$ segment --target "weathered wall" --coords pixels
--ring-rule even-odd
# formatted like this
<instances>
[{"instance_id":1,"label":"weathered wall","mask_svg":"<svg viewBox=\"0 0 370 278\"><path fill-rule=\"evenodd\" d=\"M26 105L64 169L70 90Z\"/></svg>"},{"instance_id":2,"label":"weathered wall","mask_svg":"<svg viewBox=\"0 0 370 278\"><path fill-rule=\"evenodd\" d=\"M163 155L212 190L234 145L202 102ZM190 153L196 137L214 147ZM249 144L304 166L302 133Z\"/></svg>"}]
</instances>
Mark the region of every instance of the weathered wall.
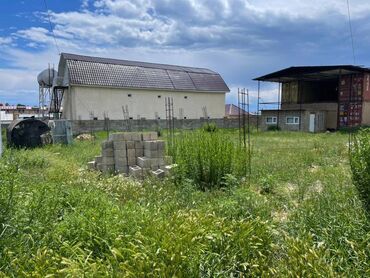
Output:
<instances>
[{"instance_id":1,"label":"weathered wall","mask_svg":"<svg viewBox=\"0 0 370 278\"><path fill-rule=\"evenodd\" d=\"M113 120L123 120L123 114L122 107L127 107L129 112L129 116L135 119L141 118L154 119L157 114L161 119L165 119L165 97L173 97L174 109L174 116L178 118L197 119L204 116L202 108L206 106L208 117L213 118L223 118L225 114L225 93L182 92L158 91L123 89L100 87L94 87L72 86L70 90L64 95L63 117L72 120L88 120L92 119L92 115L100 119L104 119L104 114Z\"/></svg>"},{"instance_id":2,"label":"weathered wall","mask_svg":"<svg viewBox=\"0 0 370 278\"><path fill-rule=\"evenodd\" d=\"M261 116L260 121L261 130L267 131L270 126L278 126L281 130L290 131L300 131L309 132L309 124L310 114L313 113L315 114L315 132L320 132L324 131L329 128L327 125L327 112L323 111L309 112L311 111L303 111L301 112L296 110L288 111L282 111L266 110L268 111L263 111ZM300 124L287 124L287 117L300 117ZM266 118L274 116L278 118L278 124L266 124Z\"/></svg>"},{"instance_id":3,"label":"weathered wall","mask_svg":"<svg viewBox=\"0 0 370 278\"><path fill-rule=\"evenodd\" d=\"M101 131L106 129L107 125L109 125L109 130L124 131L129 129L132 131L151 130L153 131L158 129L158 127L162 129L166 129L167 125L166 120L149 120L144 119L140 120L132 120L128 121L120 120L109 120L107 123L103 120L81 120L71 121L72 125L72 130L74 135L82 133L86 133L94 131ZM179 120L175 119L174 125L176 129L194 129L202 127L207 121L203 119L191 119ZM223 118L219 119L210 119L208 122L210 123L214 123L220 128L238 128L239 120L237 119L232 119ZM257 120L257 116L250 116L250 122L251 126L256 126Z\"/></svg>"}]
</instances>

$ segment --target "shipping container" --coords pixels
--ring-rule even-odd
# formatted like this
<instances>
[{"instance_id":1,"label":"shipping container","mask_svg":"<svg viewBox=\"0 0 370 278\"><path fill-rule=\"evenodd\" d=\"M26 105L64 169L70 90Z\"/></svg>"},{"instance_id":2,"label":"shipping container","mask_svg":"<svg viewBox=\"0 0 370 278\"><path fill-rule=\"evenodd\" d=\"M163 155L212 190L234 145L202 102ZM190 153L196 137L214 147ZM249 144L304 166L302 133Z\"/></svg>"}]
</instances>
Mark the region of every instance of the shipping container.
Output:
<instances>
[{"instance_id":1,"label":"shipping container","mask_svg":"<svg viewBox=\"0 0 370 278\"><path fill-rule=\"evenodd\" d=\"M362 119L362 105L364 89L368 89L366 86L366 77L362 74L354 74L342 76L340 80L339 93L339 100L338 123L339 127L352 127L361 125Z\"/></svg>"}]
</instances>

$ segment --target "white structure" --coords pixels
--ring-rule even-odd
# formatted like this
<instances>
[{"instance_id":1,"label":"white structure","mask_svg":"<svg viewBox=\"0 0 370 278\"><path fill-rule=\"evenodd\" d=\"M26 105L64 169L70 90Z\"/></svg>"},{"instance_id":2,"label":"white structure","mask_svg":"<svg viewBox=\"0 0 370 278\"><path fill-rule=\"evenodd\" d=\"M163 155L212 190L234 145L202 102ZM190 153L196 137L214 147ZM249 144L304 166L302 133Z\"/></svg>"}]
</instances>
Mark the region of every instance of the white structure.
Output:
<instances>
[{"instance_id":1,"label":"white structure","mask_svg":"<svg viewBox=\"0 0 370 278\"><path fill-rule=\"evenodd\" d=\"M124 110L128 109L129 117L133 119L141 118L152 119L158 118L164 119L166 114L165 109L165 97L172 97L174 105L174 117L185 119L198 119L205 116L212 118L223 118L225 114L225 93L229 92L229 89L220 75L213 71L206 69L147 63L112 59L84 56L62 53L59 64L58 73L58 89L63 88L62 117L71 120L77 120L104 119L104 116L119 120L124 118Z\"/></svg>"}]
</instances>

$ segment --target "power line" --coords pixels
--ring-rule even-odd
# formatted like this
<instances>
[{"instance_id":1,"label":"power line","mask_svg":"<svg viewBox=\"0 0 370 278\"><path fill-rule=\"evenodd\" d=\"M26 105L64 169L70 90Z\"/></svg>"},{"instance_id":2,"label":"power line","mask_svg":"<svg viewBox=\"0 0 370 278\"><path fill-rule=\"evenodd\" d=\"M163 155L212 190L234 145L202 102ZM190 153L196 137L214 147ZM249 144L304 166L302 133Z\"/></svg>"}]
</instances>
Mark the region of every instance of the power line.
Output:
<instances>
[{"instance_id":1,"label":"power line","mask_svg":"<svg viewBox=\"0 0 370 278\"><path fill-rule=\"evenodd\" d=\"M354 40L352 28L351 18L350 9L350 5L349 0L347 0L347 6L348 16L348 20L350 32L352 47L353 61L355 66L356 62L355 51L354 44Z\"/></svg>"},{"instance_id":2,"label":"power line","mask_svg":"<svg viewBox=\"0 0 370 278\"><path fill-rule=\"evenodd\" d=\"M49 27L50 25L50 30L54 40L55 46L57 50L58 54L60 54L61 53L57 42L55 34L53 28L51 21L51 19L49 11L46 0L44 0L44 3L46 11L48 17Z\"/></svg>"}]
</instances>

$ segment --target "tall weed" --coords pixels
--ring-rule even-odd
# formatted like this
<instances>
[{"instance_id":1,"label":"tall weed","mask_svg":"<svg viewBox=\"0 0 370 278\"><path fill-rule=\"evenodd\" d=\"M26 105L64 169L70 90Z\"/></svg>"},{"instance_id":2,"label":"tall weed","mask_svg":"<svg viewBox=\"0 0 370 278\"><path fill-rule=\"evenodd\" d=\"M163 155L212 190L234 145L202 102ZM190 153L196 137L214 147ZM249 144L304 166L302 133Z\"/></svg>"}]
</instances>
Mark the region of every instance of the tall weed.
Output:
<instances>
[{"instance_id":1,"label":"tall weed","mask_svg":"<svg viewBox=\"0 0 370 278\"><path fill-rule=\"evenodd\" d=\"M353 177L353 181L359 193L359 195L363 203L365 209L370 216L370 128L360 130L353 143L353 147L351 153L351 168Z\"/></svg>"},{"instance_id":2,"label":"tall weed","mask_svg":"<svg viewBox=\"0 0 370 278\"><path fill-rule=\"evenodd\" d=\"M190 179L203 190L218 187L225 185L225 179L230 179L230 174L239 177L245 176L247 167L247 153L245 149L238 146L233 143L228 136L221 132L212 132L194 131L182 135L181 138L177 138L171 151L175 161L178 165L177 177L179 180Z\"/></svg>"}]
</instances>

